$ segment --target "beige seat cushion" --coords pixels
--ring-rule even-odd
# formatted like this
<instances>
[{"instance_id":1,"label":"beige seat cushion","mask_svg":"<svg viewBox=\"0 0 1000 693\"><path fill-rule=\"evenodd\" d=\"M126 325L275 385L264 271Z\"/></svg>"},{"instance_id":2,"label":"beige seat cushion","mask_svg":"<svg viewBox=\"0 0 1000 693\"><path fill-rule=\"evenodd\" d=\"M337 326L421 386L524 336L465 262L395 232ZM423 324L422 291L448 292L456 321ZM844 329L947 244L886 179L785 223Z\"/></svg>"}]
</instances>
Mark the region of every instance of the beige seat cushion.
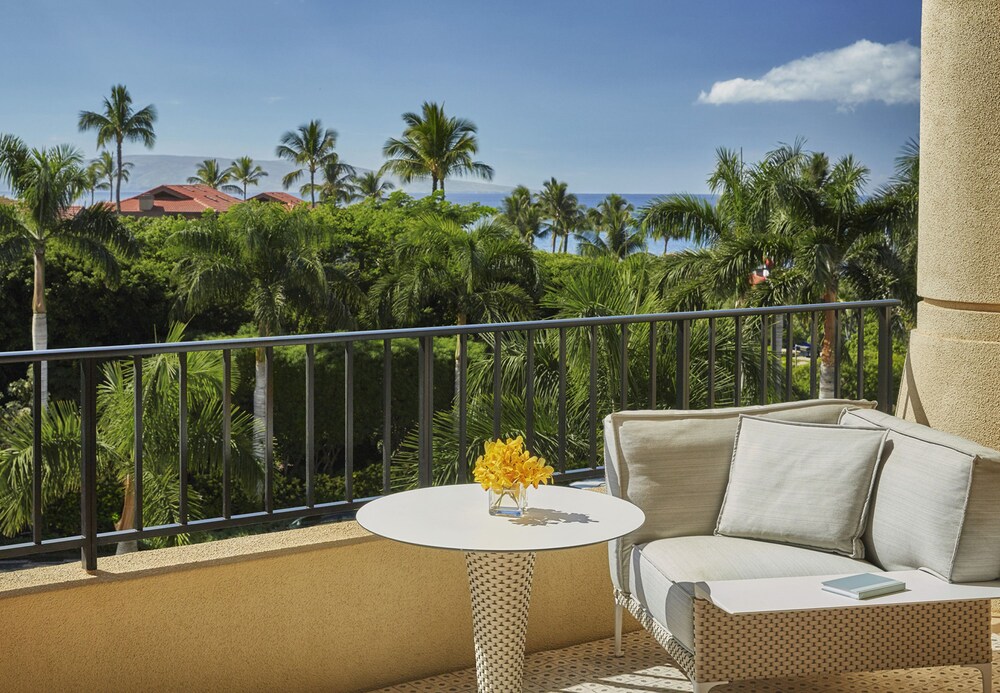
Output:
<instances>
[{"instance_id":1,"label":"beige seat cushion","mask_svg":"<svg viewBox=\"0 0 1000 693\"><path fill-rule=\"evenodd\" d=\"M873 480L887 432L882 429L782 421L752 416L740 416L727 491L715 534L784 543L838 553L854 558L864 558L863 534Z\"/></svg>"},{"instance_id":2,"label":"beige seat cushion","mask_svg":"<svg viewBox=\"0 0 1000 693\"><path fill-rule=\"evenodd\" d=\"M694 597L694 583L711 580L745 579L858 573L871 571L875 568L869 563L833 554L781 544L721 536L690 536L657 540L635 547L631 553L630 590L633 596L643 603L653 618L677 638L689 650L694 651L693 603Z\"/></svg>"},{"instance_id":3,"label":"beige seat cushion","mask_svg":"<svg viewBox=\"0 0 1000 693\"><path fill-rule=\"evenodd\" d=\"M712 534L715 529L728 480L739 414L748 414L783 420L835 424L845 408L874 407L873 401L815 400L759 406L697 410L624 411L609 415L604 421L606 474L610 493L634 503L644 511L647 520L639 530L610 544L612 581L618 589L627 590L629 553L632 545L668 537Z\"/></svg>"},{"instance_id":4,"label":"beige seat cushion","mask_svg":"<svg viewBox=\"0 0 1000 693\"><path fill-rule=\"evenodd\" d=\"M841 422L851 426L879 426L889 431L874 489L865 539L869 560L888 570L924 568L947 580L958 582L986 581L1000 578L1000 453L962 438L876 411L844 411Z\"/></svg>"}]
</instances>

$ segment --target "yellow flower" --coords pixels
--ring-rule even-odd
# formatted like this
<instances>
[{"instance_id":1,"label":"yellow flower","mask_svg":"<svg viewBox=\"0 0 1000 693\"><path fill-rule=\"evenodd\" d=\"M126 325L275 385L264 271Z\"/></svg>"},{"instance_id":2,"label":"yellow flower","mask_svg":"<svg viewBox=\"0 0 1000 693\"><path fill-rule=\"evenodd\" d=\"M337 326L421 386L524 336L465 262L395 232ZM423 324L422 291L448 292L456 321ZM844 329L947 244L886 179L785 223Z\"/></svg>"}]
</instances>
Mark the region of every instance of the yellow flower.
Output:
<instances>
[{"instance_id":1,"label":"yellow flower","mask_svg":"<svg viewBox=\"0 0 1000 693\"><path fill-rule=\"evenodd\" d=\"M554 471L551 466L547 466L544 458L533 455L525 448L522 437L512 438L484 442L484 453L476 461L473 478L486 490L491 489L497 493L514 488L525 488L530 485L537 489L539 484L550 483Z\"/></svg>"}]
</instances>

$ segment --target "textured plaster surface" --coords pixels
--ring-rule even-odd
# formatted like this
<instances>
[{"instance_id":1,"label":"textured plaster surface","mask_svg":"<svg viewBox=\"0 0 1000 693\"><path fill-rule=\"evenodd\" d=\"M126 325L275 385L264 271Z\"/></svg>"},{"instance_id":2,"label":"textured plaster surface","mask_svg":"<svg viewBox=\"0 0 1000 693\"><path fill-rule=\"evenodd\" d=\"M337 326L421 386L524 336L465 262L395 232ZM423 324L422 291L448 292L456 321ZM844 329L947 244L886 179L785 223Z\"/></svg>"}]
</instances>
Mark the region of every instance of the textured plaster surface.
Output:
<instances>
[{"instance_id":1,"label":"textured plaster surface","mask_svg":"<svg viewBox=\"0 0 1000 693\"><path fill-rule=\"evenodd\" d=\"M924 0L922 25L920 142L921 146L918 273L918 292L925 300L918 309L917 328L911 333L909 353L896 411L906 418L969 438L988 446L1000 449L1000 0Z\"/></svg>"},{"instance_id":2,"label":"textured plaster surface","mask_svg":"<svg viewBox=\"0 0 1000 693\"><path fill-rule=\"evenodd\" d=\"M98 572L88 575L77 565L38 568L0 577L0 627L6 635L0 658L4 690L31 691L359 691L473 666L470 600L462 553L408 546L371 536L351 522L100 559ZM528 651L557 648L608 637L613 633L613 605L605 545L538 554L528 629Z\"/></svg>"},{"instance_id":3,"label":"textured plaster surface","mask_svg":"<svg viewBox=\"0 0 1000 693\"><path fill-rule=\"evenodd\" d=\"M921 71L920 155L918 292L922 297L957 302L1000 304L1000 0L923 0Z\"/></svg>"}]
</instances>

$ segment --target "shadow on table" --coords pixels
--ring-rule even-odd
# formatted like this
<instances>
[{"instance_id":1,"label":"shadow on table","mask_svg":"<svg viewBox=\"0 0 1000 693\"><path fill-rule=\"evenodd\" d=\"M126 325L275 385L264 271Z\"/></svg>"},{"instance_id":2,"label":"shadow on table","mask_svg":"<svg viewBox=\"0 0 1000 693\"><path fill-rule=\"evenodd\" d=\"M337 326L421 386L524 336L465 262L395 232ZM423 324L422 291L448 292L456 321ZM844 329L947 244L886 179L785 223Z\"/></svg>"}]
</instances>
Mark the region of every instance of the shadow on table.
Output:
<instances>
[{"instance_id":1,"label":"shadow on table","mask_svg":"<svg viewBox=\"0 0 1000 693\"><path fill-rule=\"evenodd\" d=\"M571 523L584 524L595 523L588 514L567 512L551 509L530 507L524 516L511 520L512 524L523 526L546 526Z\"/></svg>"}]
</instances>

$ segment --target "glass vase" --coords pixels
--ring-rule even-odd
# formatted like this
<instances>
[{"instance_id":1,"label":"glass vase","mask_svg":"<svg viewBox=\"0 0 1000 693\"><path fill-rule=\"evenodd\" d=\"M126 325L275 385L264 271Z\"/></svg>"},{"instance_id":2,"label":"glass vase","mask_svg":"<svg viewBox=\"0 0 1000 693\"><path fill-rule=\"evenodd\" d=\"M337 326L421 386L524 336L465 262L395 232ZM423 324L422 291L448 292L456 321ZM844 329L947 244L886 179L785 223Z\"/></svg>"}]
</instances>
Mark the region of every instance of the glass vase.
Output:
<instances>
[{"instance_id":1,"label":"glass vase","mask_svg":"<svg viewBox=\"0 0 1000 693\"><path fill-rule=\"evenodd\" d=\"M526 511L526 503L527 489L518 486L503 489L500 493L492 489L488 489L489 515L518 518L523 516Z\"/></svg>"}]
</instances>

